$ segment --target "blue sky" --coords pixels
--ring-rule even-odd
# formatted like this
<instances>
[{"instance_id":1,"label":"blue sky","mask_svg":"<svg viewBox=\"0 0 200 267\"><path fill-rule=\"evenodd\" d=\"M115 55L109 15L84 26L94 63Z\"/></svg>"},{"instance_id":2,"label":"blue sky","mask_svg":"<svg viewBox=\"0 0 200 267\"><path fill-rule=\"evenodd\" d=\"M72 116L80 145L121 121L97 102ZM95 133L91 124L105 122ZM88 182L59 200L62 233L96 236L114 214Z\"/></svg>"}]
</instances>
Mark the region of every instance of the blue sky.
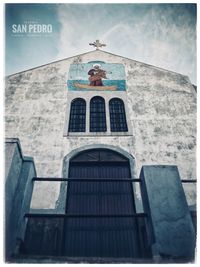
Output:
<instances>
[{"instance_id":1,"label":"blue sky","mask_svg":"<svg viewBox=\"0 0 200 267\"><path fill-rule=\"evenodd\" d=\"M194 84L196 84L196 5L190 4L6 4L6 62L5 66L7 75L71 56L90 51L94 49L87 44L99 39L108 45L103 50L116 54L187 75ZM25 33L21 35L12 33L12 24L23 24L28 21L33 21L42 24L51 24L53 29L52 34L37 34L29 35Z\"/></svg>"}]
</instances>

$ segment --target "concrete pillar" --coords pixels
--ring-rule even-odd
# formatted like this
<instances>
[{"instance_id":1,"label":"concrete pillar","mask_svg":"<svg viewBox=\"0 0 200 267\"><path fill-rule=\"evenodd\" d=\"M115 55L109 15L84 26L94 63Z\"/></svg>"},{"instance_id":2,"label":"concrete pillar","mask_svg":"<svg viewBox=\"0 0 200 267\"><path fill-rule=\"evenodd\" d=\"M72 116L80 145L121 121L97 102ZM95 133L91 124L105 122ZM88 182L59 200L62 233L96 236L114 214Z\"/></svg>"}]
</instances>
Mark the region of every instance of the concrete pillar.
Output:
<instances>
[{"instance_id":1,"label":"concrete pillar","mask_svg":"<svg viewBox=\"0 0 200 267\"><path fill-rule=\"evenodd\" d=\"M106 99L105 102L105 107L106 115L106 119L107 133L110 134L111 133L110 120L110 116L109 103L109 99Z\"/></svg>"},{"instance_id":2,"label":"concrete pillar","mask_svg":"<svg viewBox=\"0 0 200 267\"><path fill-rule=\"evenodd\" d=\"M186 199L180 178L177 166L157 165L153 165L151 166L143 166L140 175L141 181L141 187L144 210L148 215L148 232L154 256L160 256L163 258L168 258L192 260L194 256L195 246L195 234L193 225Z\"/></svg>"},{"instance_id":3,"label":"concrete pillar","mask_svg":"<svg viewBox=\"0 0 200 267\"><path fill-rule=\"evenodd\" d=\"M26 220L23 215L29 211L33 187L32 179L36 174L33 158L28 157L24 157L22 154L21 147L18 139L10 138L6 139L5 154L6 158L5 163L5 172L6 176L5 179L6 183L5 188L5 212L6 222L5 226L6 228L6 243L6 260L10 260L12 256L16 253L19 248L20 243L24 238L26 226Z\"/></svg>"}]
</instances>

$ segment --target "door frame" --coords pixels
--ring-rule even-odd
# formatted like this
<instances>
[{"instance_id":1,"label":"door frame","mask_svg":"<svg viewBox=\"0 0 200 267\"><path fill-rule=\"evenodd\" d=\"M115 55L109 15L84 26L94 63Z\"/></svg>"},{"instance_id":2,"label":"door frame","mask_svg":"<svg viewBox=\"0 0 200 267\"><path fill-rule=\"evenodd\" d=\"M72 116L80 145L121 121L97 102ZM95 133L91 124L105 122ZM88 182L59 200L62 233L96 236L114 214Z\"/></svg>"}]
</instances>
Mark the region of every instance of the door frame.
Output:
<instances>
[{"instance_id":1,"label":"door frame","mask_svg":"<svg viewBox=\"0 0 200 267\"><path fill-rule=\"evenodd\" d=\"M93 144L91 145L86 145L79 148L73 150L69 153L63 158L62 175L62 177L67 178L68 178L70 163L70 159L77 155L79 153L87 150L94 149L107 149L118 153L122 155L128 159L129 161L130 168L131 178L134 179L136 178L135 157L130 154L126 151L121 148L115 146L102 144ZM66 210L67 189L67 182L61 182L60 188L59 197L56 204L56 210L58 213L62 213L64 214ZM136 211L137 213L137 206L140 206L140 203L138 203L142 201L138 199L135 185L132 182L133 190L133 195L135 203Z\"/></svg>"}]
</instances>

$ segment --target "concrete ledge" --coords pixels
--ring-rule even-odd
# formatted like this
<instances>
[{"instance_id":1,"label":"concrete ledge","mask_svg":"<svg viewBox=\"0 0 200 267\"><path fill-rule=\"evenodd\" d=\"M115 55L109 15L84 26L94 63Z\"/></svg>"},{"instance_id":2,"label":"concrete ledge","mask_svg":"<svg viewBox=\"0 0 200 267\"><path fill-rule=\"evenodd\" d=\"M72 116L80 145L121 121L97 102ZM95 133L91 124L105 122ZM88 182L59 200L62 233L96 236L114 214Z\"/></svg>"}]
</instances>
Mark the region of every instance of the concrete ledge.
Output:
<instances>
[{"instance_id":1,"label":"concrete ledge","mask_svg":"<svg viewBox=\"0 0 200 267\"><path fill-rule=\"evenodd\" d=\"M35 168L34 158L29 156L24 156L22 150L19 138L5 138L5 144L16 144L21 158L22 158L23 161L30 161L34 164L33 165L36 173L36 166Z\"/></svg>"},{"instance_id":2,"label":"concrete ledge","mask_svg":"<svg viewBox=\"0 0 200 267\"><path fill-rule=\"evenodd\" d=\"M21 255L18 257L13 258L10 262L17 263L46 263L54 263L52 264L59 263L70 263L75 264L79 263L100 264L126 264L130 263L134 264L155 264L159 263L159 264L180 263L194 263L178 259L173 260L169 259L158 259L160 260L149 258L98 258L93 257L89 258L70 257L58 256L59 257L52 256L33 256Z\"/></svg>"}]
</instances>

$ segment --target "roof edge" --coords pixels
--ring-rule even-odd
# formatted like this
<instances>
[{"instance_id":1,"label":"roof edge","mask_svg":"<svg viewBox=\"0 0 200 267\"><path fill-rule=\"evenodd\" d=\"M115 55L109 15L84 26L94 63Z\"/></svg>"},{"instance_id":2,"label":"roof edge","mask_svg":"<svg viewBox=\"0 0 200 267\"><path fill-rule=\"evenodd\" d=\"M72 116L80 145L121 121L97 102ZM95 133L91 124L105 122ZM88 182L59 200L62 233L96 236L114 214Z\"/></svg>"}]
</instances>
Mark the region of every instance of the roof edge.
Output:
<instances>
[{"instance_id":1,"label":"roof edge","mask_svg":"<svg viewBox=\"0 0 200 267\"><path fill-rule=\"evenodd\" d=\"M80 54L69 57L67 57L63 59L58 59L58 60L43 64L32 68L21 71L8 75L4 76L6 77L10 77L15 75L20 74L24 72L30 71L35 69L39 68L52 64L63 61L67 59L70 59L74 57L80 56L91 53L92 52L94 51L89 51L81 54Z\"/></svg>"},{"instance_id":2,"label":"roof edge","mask_svg":"<svg viewBox=\"0 0 200 267\"><path fill-rule=\"evenodd\" d=\"M111 53L111 52L100 50L99 49L98 51L105 53L106 53L113 56L122 57L120 58L131 60L136 62L140 64L144 64L146 66L156 68L156 69L166 71L172 73L181 75L187 78L190 82L192 84L188 75L179 73L174 71L173 71L160 67L139 61L138 61L134 59L119 55ZM81 54L73 55L75 56L68 57L54 61L44 64L25 70L15 73L8 75L5 76L6 78L29 71L46 66L52 64L56 63L69 59L79 56L81 56L95 52L96 50L92 50Z\"/></svg>"}]
</instances>

